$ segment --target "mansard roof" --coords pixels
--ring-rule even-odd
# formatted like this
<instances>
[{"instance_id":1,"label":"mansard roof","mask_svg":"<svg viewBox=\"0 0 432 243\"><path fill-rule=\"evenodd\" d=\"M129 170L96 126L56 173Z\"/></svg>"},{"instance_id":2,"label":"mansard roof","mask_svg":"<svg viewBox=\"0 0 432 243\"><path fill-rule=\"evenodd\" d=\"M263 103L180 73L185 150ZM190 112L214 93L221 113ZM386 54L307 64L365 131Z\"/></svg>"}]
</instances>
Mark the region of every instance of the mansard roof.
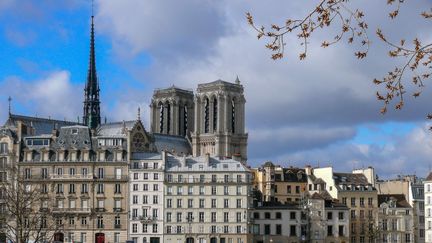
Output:
<instances>
[{"instance_id":1,"label":"mansard roof","mask_svg":"<svg viewBox=\"0 0 432 243\"><path fill-rule=\"evenodd\" d=\"M249 170L244 164L238 161L231 159L218 159L207 155L198 157L179 157L168 155L166 165L166 171L171 172L203 172L207 171L216 172L248 172Z\"/></svg>"},{"instance_id":2,"label":"mansard roof","mask_svg":"<svg viewBox=\"0 0 432 243\"><path fill-rule=\"evenodd\" d=\"M13 114L10 114L9 118L8 119L5 124L5 126L13 127L17 127L18 123L18 122L22 122L26 126L34 128L34 134L32 135L50 134L55 127L59 128L65 126L76 125L80 123L76 122L66 121L52 119L48 118L33 117Z\"/></svg>"},{"instance_id":3,"label":"mansard roof","mask_svg":"<svg viewBox=\"0 0 432 243\"><path fill-rule=\"evenodd\" d=\"M92 149L92 144L96 144L92 142L91 131L87 126L77 125L75 126L67 126L60 128L59 134L55 142L52 146L54 148L65 148L86 149Z\"/></svg>"},{"instance_id":4,"label":"mansard roof","mask_svg":"<svg viewBox=\"0 0 432 243\"><path fill-rule=\"evenodd\" d=\"M127 135L124 133L124 129L131 130L134 126L137 121L135 120L131 121L116 122L101 124L97 129L97 135L100 136L120 136Z\"/></svg>"},{"instance_id":5,"label":"mansard roof","mask_svg":"<svg viewBox=\"0 0 432 243\"><path fill-rule=\"evenodd\" d=\"M398 208L411 208L411 206L406 199L404 194L385 194L381 195L378 195L378 205L382 205L380 204L385 203L395 202L396 204L395 206Z\"/></svg>"},{"instance_id":6,"label":"mansard roof","mask_svg":"<svg viewBox=\"0 0 432 243\"><path fill-rule=\"evenodd\" d=\"M368 185L370 184L365 176L366 175L361 174L347 173L333 173L333 177L335 181L336 184L358 185Z\"/></svg>"}]
</instances>

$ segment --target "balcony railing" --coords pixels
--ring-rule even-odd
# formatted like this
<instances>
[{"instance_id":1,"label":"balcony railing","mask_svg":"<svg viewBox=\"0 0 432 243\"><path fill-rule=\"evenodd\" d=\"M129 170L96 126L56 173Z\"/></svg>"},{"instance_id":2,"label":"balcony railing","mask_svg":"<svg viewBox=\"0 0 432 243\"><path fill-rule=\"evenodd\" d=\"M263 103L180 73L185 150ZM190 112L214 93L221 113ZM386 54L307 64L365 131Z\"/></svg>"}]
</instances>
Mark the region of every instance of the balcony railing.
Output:
<instances>
[{"instance_id":1,"label":"balcony railing","mask_svg":"<svg viewBox=\"0 0 432 243\"><path fill-rule=\"evenodd\" d=\"M245 179L240 180L234 179L224 180L226 179L220 179L214 180L211 178L207 178L203 180L199 178L187 178L179 180L177 179L170 179L166 178L165 177L164 182L169 183L209 183L207 184L219 183L223 184L230 183L249 183L251 182Z\"/></svg>"},{"instance_id":2,"label":"balcony railing","mask_svg":"<svg viewBox=\"0 0 432 243\"><path fill-rule=\"evenodd\" d=\"M153 222L158 220L158 218L157 217L147 216L136 216L131 218L134 220L138 220L142 222L143 223L148 223Z\"/></svg>"},{"instance_id":3,"label":"balcony railing","mask_svg":"<svg viewBox=\"0 0 432 243\"><path fill-rule=\"evenodd\" d=\"M52 209L53 213L90 213L91 211L91 209L89 208L60 208L56 207Z\"/></svg>"},{"instance_id":4,"label":"balcony railing","mask_svg":"<svg viewBox=\"0 0 432 243\"><path fill-rule=\"evenodd\" d=\"M55 174L50 176L50 179L62 179L60 180L69 179L73 180L78 179L93 179L93 176L88 174L86 175L79 174L71 175L68 174L58 175Z\"/></svg>"}]
</instances>

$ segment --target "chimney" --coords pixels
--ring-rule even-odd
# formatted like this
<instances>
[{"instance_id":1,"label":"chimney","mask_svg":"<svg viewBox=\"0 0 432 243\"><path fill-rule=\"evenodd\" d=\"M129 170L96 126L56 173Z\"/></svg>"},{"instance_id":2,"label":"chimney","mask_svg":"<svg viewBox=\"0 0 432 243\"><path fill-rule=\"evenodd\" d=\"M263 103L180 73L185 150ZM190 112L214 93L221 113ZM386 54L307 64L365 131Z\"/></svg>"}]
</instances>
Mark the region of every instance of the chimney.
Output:
<instances>
[{"instance_id":1,"label":"chimney","mask_svg":"<svg viewBox=\"0 0 432 243\"><path fill-rule=\"evenodd\" d=\"M209 167L210 165L210 160L211 162L210 155L211 154L207 153L205 155L205 162L206 162Z\"/></svg>"}]
</instances>

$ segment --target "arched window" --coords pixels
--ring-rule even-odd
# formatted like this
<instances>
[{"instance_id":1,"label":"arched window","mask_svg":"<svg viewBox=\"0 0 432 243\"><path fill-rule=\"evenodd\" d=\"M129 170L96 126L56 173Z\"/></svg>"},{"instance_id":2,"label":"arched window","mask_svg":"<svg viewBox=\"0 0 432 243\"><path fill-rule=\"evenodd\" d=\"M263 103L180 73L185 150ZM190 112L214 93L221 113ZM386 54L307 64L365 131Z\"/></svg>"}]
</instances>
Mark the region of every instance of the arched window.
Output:
<instances>
[{"instance_id":1,"label":"arched window","mask_svg":"<svg viewBox=\"0 0 432 243\"><path fill-rule=\"evenodd\" d=\"M209 100L207 97L205 100L205 115L204 119L205 125L205 131L203 132L208 133L209 131Z\"/></svg>"},{"instance_id":2,"label":"arched window","mask_svg":"<svg viewBox=\"0 0 432 243\"><path fill-rule=\"evenodd\" d=\"M159 110L160 121L159 126L160 127L159 130L160 133L163 133L164 116L164 107L161 103Z\"/></svg>"},{"instance_id":3,"label":"arched window","mask_svg":"<svg viewBox=\"0 0 432 243\"><path fill-rule=\"evenodd\" d=\"M213 130L215 131L217 130L217 126L218 112L218 105L217 98L214 98L213 105Z\"/></svg>"},{"instance_id":4,"label":"arched window","mask_svg":"<svg viewBox=\"0 0 432 243\"><path fill-rule=\"evenodd\" d=\"M231 129L232 133L235 133L235 116L236 118L235 109L235 101L233 98L231 101L232 104L230 105L232 106L231 109L232 111L231 116L232 114L231 119Z\"/></svg>"},{"instance_id":5,"label":"arched window","mask_svg":"<svg viewBox=\"0 0 432 243\"><path fill-rule=\"evenodd\" d=\"M182 108L184 109L184 113L183 122L184 126L183 129L184 129L183 133L186 137L188 129L188 110L186 105Z\"/></svg>"},{"instance_id":6,"label":"arched window","mask_svg":"<svg viewBox=\"0 0 432 243\"><path fill-rule=\"evenodd\" d=\"M167 106L167 129L166 133L168 134L170 133L171 115L171 107L169 103Z\"/></svg>"}]
</instances>

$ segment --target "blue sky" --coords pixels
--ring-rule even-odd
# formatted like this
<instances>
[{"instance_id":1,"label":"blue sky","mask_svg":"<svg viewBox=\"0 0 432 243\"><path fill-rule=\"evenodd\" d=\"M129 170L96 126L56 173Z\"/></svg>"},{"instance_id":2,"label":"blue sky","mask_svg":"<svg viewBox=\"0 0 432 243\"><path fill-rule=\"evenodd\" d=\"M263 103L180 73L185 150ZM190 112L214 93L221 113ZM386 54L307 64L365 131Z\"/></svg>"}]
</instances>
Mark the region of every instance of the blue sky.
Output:
<instances>
[{"instance_id":1,"label":"blue sky","mask_svg":"<svg viewBox=\"0 0 432 243\"><path fill-rule=\"evenodd\" d=\"M350 170L353 164L375 166L381 175L392 176L400 172L411 173L428 167L432 150L425 115L430 111L431 91L427 88L419 99L407 99L406 107L401 111L390 110L385 116L378 113L381 105L375 98L375 92L380 89L372 84L373 78L380 77L399 63L387 57L388 47L373 37L374 28L381 27L393 38L415 36L424 37L431 27L418 18L418 13L431 7L430 2L421 0L403 6L400 18L391 22L383 10L390 10L383 0L364 6L373 41L368 59L359 62L353 55L355 48L345 43L324 50L318 46L332 33L320 32L312 38L308 58L300 63L297 57L300 50L296 38L288 38L289 47L285 59L275 62L269 58L270 54L264 47L265 42L256 40L256 33L246 24L244 12L252 12L259 23L266 24L282 21L287 16L302 16L311 4L306 7L304 1L275 1L279 8L275 9L259 0L204 1L190 0L181 1L95 0L95 9L97 70L101 88L103 114L109 121L135 119L138 105L144 111L143 118L148 127L148 107L153 89L174 85L195 90L197 84L222 79L233 82L237 74L245 87L247 103L247 129L249 133L249 163L254 166L269 160L285 165L330 164L342 170ZM2 0L0 4L0 75L0 120L5 120L7 115L7 96L13 96L13 113L52 117L73 120L82 115L83 88L88 66L91 5L89 0L54 1L50 0Z\"/></svg>"}]
</instances>

